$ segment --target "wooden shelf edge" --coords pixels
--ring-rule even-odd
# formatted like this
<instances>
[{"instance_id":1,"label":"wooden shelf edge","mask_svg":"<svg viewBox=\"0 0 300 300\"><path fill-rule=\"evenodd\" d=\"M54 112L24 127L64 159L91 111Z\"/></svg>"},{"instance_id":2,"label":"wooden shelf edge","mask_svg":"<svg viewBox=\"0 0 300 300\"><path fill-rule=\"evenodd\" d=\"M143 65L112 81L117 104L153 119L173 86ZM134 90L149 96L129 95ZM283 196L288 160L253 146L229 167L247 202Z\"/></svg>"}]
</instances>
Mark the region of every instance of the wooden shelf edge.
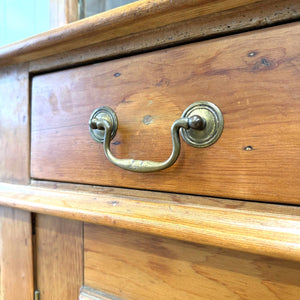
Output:
<instances>
[{"instance_id":1,"label":"wooden shelf edge","mask_svg":"<svg viewBox=\"0 0 300 300\"><path fill-rule=\"evenodd\" d=\"M0 205L13 207L37 213L46 214L98 224L126 229L192 242L274 257L282 259L300 261L300 216L294 214L267 213L260 211L218 207L203 205L160 202L159 198L155 201L147 199L147 194L152 192L145 192L145 198L135 199L131 197L113 194L104 194L53 189L30 186L7 184L2 183L0 187ZM200 204L202 197L198 197Z\"/></svg>"},{"instance_id":2,"label":"wooden shelf edge","mask_svg":"<svg viewBox=\"0 0 300 300\"><path fill-rule=\"evenodd\" d=\"M248 5L263 2L262 0L218 0L214 1L198 0L182 0L178 1L160 0L142 0L78 21L69 24L0 48L0 66L26 62L77 49L90 46L108 41L155 29L166 26L180 22L240 7L245 7Z\"/></svg>"}]
</instances>

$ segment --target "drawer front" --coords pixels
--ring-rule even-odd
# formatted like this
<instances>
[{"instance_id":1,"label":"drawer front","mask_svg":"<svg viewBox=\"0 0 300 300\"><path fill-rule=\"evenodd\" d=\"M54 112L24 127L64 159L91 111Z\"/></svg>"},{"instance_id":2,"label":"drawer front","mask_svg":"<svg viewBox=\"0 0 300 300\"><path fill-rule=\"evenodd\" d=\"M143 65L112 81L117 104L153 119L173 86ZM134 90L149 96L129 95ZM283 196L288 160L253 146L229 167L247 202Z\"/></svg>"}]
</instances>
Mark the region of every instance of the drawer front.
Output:
<instances>
[{"instance_id":1,"label":"drawer front","mask_svg":"<svg viewBox=\"0 0 300 300\"><path fill-rule=\"evenodd\" d=\"M288 26L284 26L202 42L67 70L34 76L32 86L31 177L39 179L125 187L262 201L300 203L300 178L299 173L300 153L300 26L298 22ZM116 112L118 119L118 131L110 147L115 157L164 161L172 151L170 127L189 105L198 101L211 101L221 109L224 119L224 130L219 140L211 146L203 149L194 148L183 142L178 160L172 167L162 171L144 174L125 171L111 164L104 155L103 146L92 139L89 132L88 122L92 111L101 106L109 106Z\"/></svg>"}]
</instances>

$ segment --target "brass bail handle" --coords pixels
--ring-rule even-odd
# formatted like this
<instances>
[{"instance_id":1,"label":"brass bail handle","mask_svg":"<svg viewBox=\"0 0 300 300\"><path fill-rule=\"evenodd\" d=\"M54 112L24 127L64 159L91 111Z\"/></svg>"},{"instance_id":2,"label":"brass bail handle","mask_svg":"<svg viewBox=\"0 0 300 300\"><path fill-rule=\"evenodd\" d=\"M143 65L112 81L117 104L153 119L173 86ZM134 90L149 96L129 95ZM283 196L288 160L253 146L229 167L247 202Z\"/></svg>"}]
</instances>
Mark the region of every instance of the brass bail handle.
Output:
<instances>
[{"instance_id":1,"label":"brass bail handle","mask_svg":"<svg viewBox=\"0 0 300 300\"><path fill-rule=\"evenodd\" d=\"M115 113L110 107L101 107L95 110L92 114L89 121L90 133L94 140L104 144L104 152L108 160L117 166L128 171L144 173L153 172L165 169L173 165L179 156L181 147L179 135L179 131L181 128L181 134L184 140L190 145L194 147L201 148L209 146L216 142L219 138L223 129L223 119L222 114L218 107L209 102L203 101L199 101L189 106L184 112L181 118L175 121L171 128L172 146L173 144L172 152L168 159L162 162L158 162L145 160L125 159L116 158L111 152L110 146L110 142L116 134L118 126L118 121Z\"/></svg>"}]
</instances>

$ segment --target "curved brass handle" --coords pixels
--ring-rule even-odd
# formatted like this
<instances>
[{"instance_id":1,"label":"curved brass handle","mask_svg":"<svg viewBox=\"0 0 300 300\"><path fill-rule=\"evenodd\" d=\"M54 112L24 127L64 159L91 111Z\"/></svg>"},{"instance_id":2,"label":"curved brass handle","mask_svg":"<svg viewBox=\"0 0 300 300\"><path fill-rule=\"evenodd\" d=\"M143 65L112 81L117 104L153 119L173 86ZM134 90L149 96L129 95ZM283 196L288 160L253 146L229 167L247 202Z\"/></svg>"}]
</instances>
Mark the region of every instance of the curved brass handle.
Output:
<instances>
[{"instance_id":1,"label":"curved brass handle","mask_svg":"<svg viewBox=\"0 0 300 300\"><path fill-rule=\"evenodd\" d=\"M173 165L176 161L180 153L181 146L180 142L179 133L180 127L185 131L185 135L191 136L193 140L192 142L188 141L185 136L182 137L191 145L197 147L204 147L209 145L195 145L195 132L197 137L197 132L202 131L202 136L200 136L203 140L203 136L207 137L207 130L210 134L212 130L210 118L204 118L196 114L186 117L182 117L174 122L171 128L171 135L173 148L171 154L168 159L162 162L158 162L145 160L123 159L116 158L111 152L110 146L110 142L116 134L117 128L117 119L116 115L112 109L108 107L101 107L95 110L90 118L89 124L92 137L97 141L104 144L104 152L108 160L118 167L129 171L145 173L157 171L165 169ZM214 136L215 140L219 138L220 133L217 138ZM221 124L223 129L223 118ZM213 130L215 130L215 126L213 126ZM210 123L206 124L208 120Z\"/></svg>"},{"instance_id":2,"label":"curved brass handle","mask_svg":"<svg viewBox=\"0 0 300 300\"><path fill-rule=\"evenodd\" d=\"M191 118L180 118L174 122L171 128L171 134L173 147L172 152L169 158L162 162L158 162L146 160L122 159L117 158L112 155L110 148L110 139L113 128L113 124L106 119L102 118L100 120L95 118L91 120L90 125L91 129L105 130L104 137L104 151L107 158L115 165L121 168L129 171L146 173L144 172L152 172L162 170L167 168L173 165L176 161L180 153L180 148L181 148L179 136L179 129L182 127L186 129L199 127L203 126L203 120L200 116L195 116Z\"/></svg>"}]
</instances>

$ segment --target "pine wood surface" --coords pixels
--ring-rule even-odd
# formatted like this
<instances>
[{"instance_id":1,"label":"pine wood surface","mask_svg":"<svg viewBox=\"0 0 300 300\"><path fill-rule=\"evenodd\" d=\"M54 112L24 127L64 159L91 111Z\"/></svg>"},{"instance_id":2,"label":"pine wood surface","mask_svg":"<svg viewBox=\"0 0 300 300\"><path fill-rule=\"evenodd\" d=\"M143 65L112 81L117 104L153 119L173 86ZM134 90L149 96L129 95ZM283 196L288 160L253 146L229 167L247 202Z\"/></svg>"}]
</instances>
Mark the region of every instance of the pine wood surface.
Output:
<instances>
[{"instance_id":1,"label":"pine wood surface","mask_svg":"<svg viewBox=\"0 0 300 300\"><path fill-rule=\"evenodd\" d=\"M85 224L84 229L84 283L91 287L114 295L123 299L141 300L146 299L247 299L281 299L298 300L300 296L300 264L287 261L274 259L256 255L172 240L128 231L89 224Z\"/></svg>"},{"instance_id":2,"label":"pine wood surface","mask_svg":"<svg viewBox=\"0 0 300 300\"><path fill-rule=\"evenodd\" d=\"M241 199L299 204L300 186L299 167L300 101L299 70L298 66L300 45L298 37L300 32L299 22L289 25L198 43L141 55L34 77L32 87L32 126L31 177L40 179L117 186ZM100 106L110 106L117 114L119 122L118 133L112 143L112 151L117 157L161 161L167 158L171 152L170 131L171 124L179 117L188 105L199 100L211 101L222 109L225 124L223 134L217 143L206 149L192 148L183 142L180 157L173 167L163 171L150 174L137 174L122 170L112 165L105 157L102 147L90 138L87 122L92 111ZM146 116L150 116L151 122L147 126L143 121Z\"/></svg>"},{"instance_id":3,"label":"pine wood surface","mask_svg":"<svg viewBox=\"0 0 300 300\"><path fill-rule=\"evenodd\" d=\"M37 284L37 288L40 292L41 299L45 300L60 299L77 300L79 297L79 291L83 281L83 242L82 223L77 221L59 218L52 216L36 215L36 252Z\"/></svg>"},{"instance_id":4,"label":"pine wood surface","mask_svg":"<svg viewBox=\"0 0 300 300\"><path fill-rule=\"evenodd\" d=\"M30 72L42 72L51 70L58 68L68 67L84 63L106 60L118 57L122 55L130 55L185 43L221 36L268 26L290 22L300 19L300 2L297 0L265 0L234 8L223 10L163 26L163 28L160 23L158 28L132 34L128 34L115 39L102 42L77 49L54 53L53 55L34 60L29 63Z\"/></svg>"},{"instance_id":5,"label":"pine wood surface","mask_svg":"<svg viewBox=\"0 0 300 300\"><path fill-rule=\"evenodd\" d=\"M0 300L14 300L18 299L27 300L32 300L34 287L33 280L33 268L32 245L32 237L31 214L28 212L12 208L0 207Z\"/></svg>"},{"instance_id":6,"label":"pine wood surface","mask_svg":"<svg viewBox=\"0 0 300 300\"><path fill-rule=\"evenodd\" d=\"M29 100L29 80L28 69L26 65L20 65L0 69L0 181L7 182L23 183L26 184L29 182Z\"/></svg>"},{"instance_id":7,"label":"pine wood surface","mask_svg":"<svg viewBox=\"0 0 300 300\"><path fill-rule=\"evenodd\" d=\"M252 3L259 2L259 0L218 0L214 1L200 0L179 0L175 1L163 0L141 0L119 8L96 15L92 17L69 24L4 47L0 48L0 64L3 65L25 62L59 53L92 45L124 36L157 28L158 24L162 27L174 23L238 7L242 7Z\"/></svg>"},{"instance_id":8,"label":"pine wood surface","mask_svg":"<svg viewBox=\"0 0 300 300\"><path fill-rule=\"evenodd\" d=\"M95 193L77 190L63 190L60 186L57 190L48 188L30 187L5 184L0 184L0 204L28 210L34 212L56 216L131 230L192 242L259 254L284 259L300 261L300 218L299 207L254 203L245 203L241 201L235 201L151 192L126 193L104 188Z\"/></svg>"},{"instance_id":9,"label":"pine wood surface","mask_svg":"<svg viewBox=\"0 0 300 300\"><path fill-rule=\"evenodd\" d=\"M63 192L75 192L102 195L107 195L111 197L124 197L128 199L132 199L146 201L156 203L156 202L170 204L178 204L198 206L200 205L211 206L215 208L230 208L250 212L272 213L285 215L300 216L299 206L289 205L273 204L256 202L235 200L209 197L169 193L122 188L106 187L92 185L76 184L57 182L32 180L29 189L34 188L42 188L42 190L57 190ZM15 191L19 190L20 186L14 186L5 184L1 187L16 187Z\"/></svg>"}]
</instances>

